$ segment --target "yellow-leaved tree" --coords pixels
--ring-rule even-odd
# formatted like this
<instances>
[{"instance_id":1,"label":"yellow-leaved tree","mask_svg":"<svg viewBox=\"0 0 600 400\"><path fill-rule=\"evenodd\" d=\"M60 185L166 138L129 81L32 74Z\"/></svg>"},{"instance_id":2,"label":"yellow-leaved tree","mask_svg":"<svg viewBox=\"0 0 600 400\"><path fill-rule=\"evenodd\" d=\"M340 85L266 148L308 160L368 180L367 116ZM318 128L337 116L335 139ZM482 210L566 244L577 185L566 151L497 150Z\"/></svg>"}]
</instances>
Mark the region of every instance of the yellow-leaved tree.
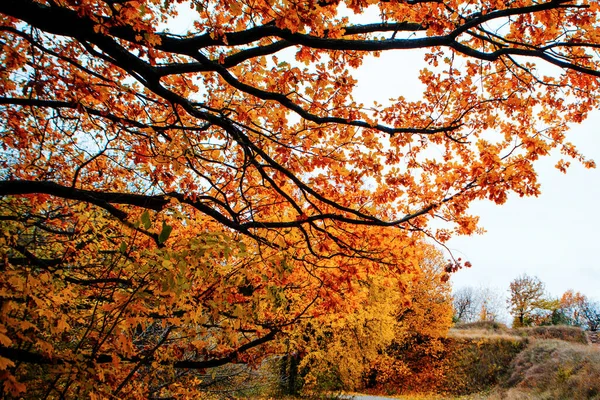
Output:
<instances>
[{"instance_id":1,"label":"yellow-leaved tree","mask_svg":"<svg viewBox=\"0 0 600 400\"><path fill-rule=\"evenodd\" d=\"M375 385L397 386L402 382L412 382L417 386L439 377L430 375L434 369L430 362L444 349L440 339L444 338L452 322L452 302L446 269L448 261L444 259L442 252L430 244L420 243L414 246L418 263L414 271L397 277L383 277L376 275L362 280L353 298L356 302L355 309L336 314L332 313L318 323L310 321L290 337L292 353L299 358L298 372L300 377L294 379L297 385L288 389L301 389L307 392L323 390L356 390Z\"/></svg>"}]
</instances>

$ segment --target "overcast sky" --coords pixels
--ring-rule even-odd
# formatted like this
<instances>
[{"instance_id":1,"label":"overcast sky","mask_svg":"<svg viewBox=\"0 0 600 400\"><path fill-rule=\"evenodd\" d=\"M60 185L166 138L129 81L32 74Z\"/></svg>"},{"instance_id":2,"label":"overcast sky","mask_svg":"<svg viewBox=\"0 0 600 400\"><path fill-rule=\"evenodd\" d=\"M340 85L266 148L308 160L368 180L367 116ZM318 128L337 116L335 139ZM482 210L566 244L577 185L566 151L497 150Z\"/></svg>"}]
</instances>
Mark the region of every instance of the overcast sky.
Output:
<instances>
[{"instance_id":1,"label":"overcast sky","mask_svg":"<svg viewBox=\"0 0 600 400\"><path fill-rule=\"evenodd\" d=\"M566 175L554 169L558 156L541 159L536 165L543 193L537 198L520 198L514 195L502 206L486 201L474 203L470 209L480 217L481 226L487 230L486 234L452 239L449 244L455 256L471 261L473 267L456 273L452 278L454 287L468 286L497 288L499 292L506 294L511 280L524 273L538 277L544 282L549 293L557 297L570 288L600 300L600 249L598 229L600 229L600 169L588 170L574 162ZM355 95L356 100L369 106L374 99L383 104L388 99L402 95L410 100L419 99L423 88L418 78L418 70L424 67L421 51L404 51L383 53L382 57L368 59L355 75L359 83ZM600 164L600 112L596 112L584 123L573 128L567 140L574 143L587 156Z\"/></svg>"}]
</instances>

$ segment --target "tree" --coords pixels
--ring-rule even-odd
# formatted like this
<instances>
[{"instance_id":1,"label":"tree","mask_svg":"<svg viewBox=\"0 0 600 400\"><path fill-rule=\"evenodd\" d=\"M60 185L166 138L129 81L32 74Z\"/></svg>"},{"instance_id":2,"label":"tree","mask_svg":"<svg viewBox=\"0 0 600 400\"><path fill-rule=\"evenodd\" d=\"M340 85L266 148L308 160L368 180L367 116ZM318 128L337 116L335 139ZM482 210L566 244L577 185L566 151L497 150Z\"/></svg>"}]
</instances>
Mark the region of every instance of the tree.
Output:
<instances>
[{"instance_id":1,"label":"tree","mask_svg":"<svg viewBox=\"0 0 600 400\"><path fill-rule=\"evenodd\" d=\"M561 310L572 324L575 325L580 326L592 331L596 331L600 329L600 303L592 300L579 292L574 292L569 290L563 294L559 302Z\"/></svg>"},{"instance_id":2,"label":"tree","mask_svg":"<svg viewBox=\"0 0 600 400\"><path fill-rule=\"evenodd\" d=\"M430 244L422 243L418 245L419 268L408 282L396 279L381 280L380 276L371 277L360 285L360 307L352 312L328 315L318 326L311 320L290 339L296 346L294 353L302 355L299 368L304 380L304 390L358 390L363 388L369 371L370 379L380 382L391 377L392 371L402 360L392 355L400 348L407 349L401 357L421 360L424 354L429 354L441 345L438 340L445 336L451 324L451 303L449 282L443 279L447 262L440 250ZM425 369L426 365L413 363L405 368ZM407 285L404 291L397 290L397 285Z\"/></svg>"},{"instance_id":3,"label":"tree","mask_svg":"<svg viewBox=\"0 0 600 400\"><path fill-rule=\"evenodd\" d=\"M484 321L497 321L503 313L505 301L504 297L497 288L485 287L478 287L479 309L479 320Z\"/></svg>"},{"instance_id":4,"label":"tree","mask_svg":"<svg viewBox=\"0 0 600 400\"><path fill-rule=\"evenodd\" d=\"M559 308L561 312L569 322L569 325L572 325L582 327L583 325L583 321L581 317L578 305L578 301L581 297L581 294L578 292L574 293L573 290L568 290L560 297L559 302Z\"/></svg>"},{"instance_id":5,"label":"tree","mask_svg":"<svg viewBox=\"0 0 600 400\"><path fill-rule=\"evenodd\" d=\"M461 287L453 292L453 304L454 314L453 319L457 322L471 322L475 320L477 311L477 301L475 291L473 287L468 286L466 287Z\"/></svg>"},{"instance_id":6,"label":"tree","mask_svg":"<svg viewBox=\"0 0 600 400\"><path fill-rule=\"evenodd\" d=\"M495 321L498 319L503 309L504 300L497 290L487 287L483 287L475 288L469 286L462 287L454 291L453 296L454 316L455 322Z\"/></svg>"},{"instance_id":7,"label":"tree","mask_svg":"<svg viewBox=\"0 0 600 400\"><path fill-rule=\"evenodd\" d=\"M442 370L435 368L439 363L444 347L443 341L452 323L452 303L451 288L442 254L432 246L426 246L419 264L421 271L410 281L406 300L397 305L396 316L397 322L392 343L371 362L371 370L367 384L371 386L378 385L387 389L405 391L415 388L425 391L436 389L435 385L438 381Z\"/></svg>"},{"instance_id":8,"label":"tree","mask_svg":"<svg viewBox=\"0 0 600 400\"><path fill-rule=\"evenodd\" d=\"M585 296L580 304L581 314L586 324L587 328L591 331L598 331L600 328L600 302L590 300Z\"/></svg>"},{"instance_id":9,"label":"tree","mask_svg":"<svg viewBox=\"0 0 600 400\"><path fill-rule=\"evenodd\" d=\"M445 336L452 323L452 308L451 287L447 279L447 262L440 251L432 246L424 246L419 262L419 270L408 283L407 292L407 300L397 305L396 316L399 323L395 338L397 342L422 342L426 339L438 339Z\"/></svg>"},{"instance_id":10,"label":"tree","mask_svg":"<svg viewBox=\"0 0 600 400\"><path fill-rule=\"evenodd\" d=\"M254 363L282 348L278 340L304 319L318 319L327 313L356 308L355 287L368 276L408 276L418 270L417 245L426 234L442 244L452 235L476 232L478 219L467 211L472 200L488 199L502 205L510 192L524 197L540 194L533 163L553 149L593 167L566 139L568 124L581 122L598 104L598 4L594 1L458 1L380 2L376 19L359 23L347 13L361 14L372 1L308 1L4 0L0 2L0 115L1 121L0 199L1 251L0 371L6 393L15 396L72 398L99 397L196 397L205 369L233 362ZM415 48L424 49L426 66L419 71L424 97L414 102L400 96L383 105L362 105L351 97L357 82L351 73L369 56ZM564 170L569 162L561 160L556 167ZM542 64L557 67L544 74ZM449 272L461 265L454 259ZM190 30L169 31L184 25Z\"/></svg>"},{"instance_id":11,"label":"tree","mask_svg":"<svg viewBox=\"0 0 600 400\"><path fill-rule=\"evenodd\" d=\"M395 287L385 285L376 276L362 283L360 300L361 307L351 312L332 313L317 325L312 320L296 332L292 339L297 349L296 353L300 355L299 370L302 377L302 390L306 392L340 390L356 390L362 388L364 376L370 367L380 356L394 339L397 327L396 314L402 295Z\"/></svg>"},{"instance_id":12,"label":"tree","mask_svg":"<svg viewBox=\"0 0 600 400\"><path fill-rule=\"evenodd\" d=\"M545 293L545 284L536 277L531 277L525 274L513 280L510 284L510 298L507 300L511 313L514 317L513 327L518 327L529 326L533 324L535 313L537 309L544 308L545 301L544 297Z\"/></svg>"}]
</instances>

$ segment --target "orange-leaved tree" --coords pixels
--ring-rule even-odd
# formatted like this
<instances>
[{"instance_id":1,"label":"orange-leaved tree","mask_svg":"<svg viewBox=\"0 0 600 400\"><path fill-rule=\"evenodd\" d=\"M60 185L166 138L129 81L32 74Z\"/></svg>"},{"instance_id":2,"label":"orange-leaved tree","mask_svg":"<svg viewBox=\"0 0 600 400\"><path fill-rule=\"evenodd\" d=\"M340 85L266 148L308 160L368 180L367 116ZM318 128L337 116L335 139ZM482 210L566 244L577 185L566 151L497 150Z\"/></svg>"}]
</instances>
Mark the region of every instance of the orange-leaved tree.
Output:
<instances>
[{"instance_id":1,"label":"orange-leaved tree","mask_svg":"<svg viewBox=\"0 0 600 400\"><path fill-rule=\"evenodd\" d=\"M379 358L389 344L394 340L397 326L396 314L398 308L405 300L403 294L407 283L404 275L396 279L383 277L379 275L373 275L360 281L353 299L359 303L357 308L331 313L317 323L312 321L299 325L294 335L290 336L290 347L298 359L298 368L295 387L289 387L289 392L301 389L305 393L335 390L358 390L362 388L364 379L371 364Z\"/></svg>"},{"instance_id":2,"label":"orange-leaved tree","mask_svg":"<svg viewBox=\"0 0 600 400\"><path fill-rule=\"evenodd\" d=\"M540 193L532 163L554 149L593 167L565 138L569 123L582 121L598 103L598 3L594 0L454 0L379 2L368 1L54 0L1 0L0 5L0 117L2 121L0 171L1 268L0 293L0 370L6 394L45 398L190 396L201 389L205 369L233 362L257 363L277 347L277 338L300 320L359 305L352 296L359 282L373 275L392 277L415 271L419 260L415 246L424 233L443 243L453 234L469 234L477 230L477 218L467 213L469 203L477 198L503 203L511 191L523 197ZM352 73L372 54L424 48L427 66L419 71L424 96L413 102L400 95L383 105L363 105L351 96L357 83ZM379 11L357 19L370 5ZM435 217L443 224L428 224Z\"/></svg>"}]
</instances>

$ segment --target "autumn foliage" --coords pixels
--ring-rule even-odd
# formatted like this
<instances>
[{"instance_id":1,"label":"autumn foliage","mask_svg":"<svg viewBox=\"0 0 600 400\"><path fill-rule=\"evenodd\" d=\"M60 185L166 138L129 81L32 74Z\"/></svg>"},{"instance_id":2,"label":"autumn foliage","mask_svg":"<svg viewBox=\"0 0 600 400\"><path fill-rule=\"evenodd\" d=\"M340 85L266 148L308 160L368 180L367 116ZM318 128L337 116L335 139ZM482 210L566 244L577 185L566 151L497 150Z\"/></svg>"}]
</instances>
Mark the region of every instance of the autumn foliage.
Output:
<instances>
[{"instance_id":1,"label":"autumn foliage","mask_svg":"<svg viewBox=\"0 0 600 400\"><path fill-rule=\"evenodd\" d=\"M411 382L411 386L424 389L432 379L431 373L437 373L432 366L443 347L441 340L447 333L451 325L452 309L449 283L443 279L446 273L444 269L446 263L442 253L433 246L420 243L418 247L419 272L407 274L410 278L403 290L398 290L396 280L382 280L378 276L361 283L361 295L353 298L359 301L359 308L337 314L331 313L317 325L313 320L300 327L292 338L293 348L299 359L299 377L302 391L306 393L327 390L363 390L367 388L385 388L386 391L408 389L407 382Z\"/></svg>"},{"instance_id":2,"label":"autumn foliage","mask_svg":"<svg viewBox=\"0 0 600 400\"><path fill-rule=\"evenodd\" d=\"M6 396L38 398L106 398L192 397L199 393L208 369L234 362L256 365L267 355L284 351L286 339L300 323L358 309L365 298L362 282L379 282L402 298L418 268L424 235L442 244L454 235L476 232L478 219L467 212L470 202L482 198L502 204L510 193L533 197L540 192L532 162L556 149L566 158L556 166L563 171L571 158L593 167L565 138L569 124L580 122L598 105L600 28L596 0L361 1L39 0L1 0L0 5L0 225L0 374ZM357 82L352 73L368 57L408 49L425 49L425 60L419 76L424 89L421 100L410 100L400 95L380 105L363 104L352 96ZM379 9L371 21L360 19L369 6ZM460 267L460 260L451 260L446 273Z\"/></svg>"},{"instance_id":3,"label":"autumn foliage","mask_svg":"<svg viewBox=\"0 0 600 400\"><path fill-rule=\"evenodd\" d=\"M600 303L579 292L573 292L573 290L567 290L558 301L558 308L568 322L572 325L579 326L592 331L596 331L600 330Z\"/></svg>"},{"instance_id":4,"label":"autumn foliage","mask_svg":"<svg viewBox=\"0 0 600 400\"><path fill-rule=\"evenodd\" d=\"M367 375L365 385L386 392L433 392L442 387L449 369L446 364L445 357L450 350L444 340L452 323L453 309L449 282L444 280L445 273L442 254L431 247L425 247L423 256L419 264L421 272L413 280L407 289L407 300L396 308L396 320L393 340L370 365L370 369Z\"/></svg>"}]
</instances>

